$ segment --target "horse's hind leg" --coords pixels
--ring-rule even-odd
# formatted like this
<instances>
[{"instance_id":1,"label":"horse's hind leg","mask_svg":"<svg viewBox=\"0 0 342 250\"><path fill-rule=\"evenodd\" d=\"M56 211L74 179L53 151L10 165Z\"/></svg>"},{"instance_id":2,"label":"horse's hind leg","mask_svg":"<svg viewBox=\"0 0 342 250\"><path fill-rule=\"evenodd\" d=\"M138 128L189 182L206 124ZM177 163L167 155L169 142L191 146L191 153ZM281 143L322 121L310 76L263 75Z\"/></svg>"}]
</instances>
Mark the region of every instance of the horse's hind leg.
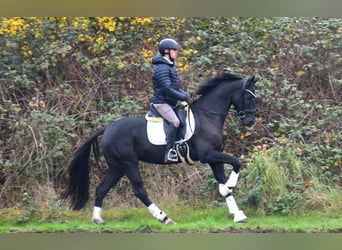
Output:
<instances>
[{"instance_id":1,"label":"horse's hind leg","mask_svg":"<svg viewBox=\"0 0 342 250\"><path fill-rule=\"evenodd\" d=\"M175 222L169 218L168 218L166 214L155 205L149 198L146 190L144 186L140 172L138 167L138 163L128 162L126 162L125 167L125 172L131 183L133 190L134 193L137 198L144 203L144 204L148 209L152 215L154 217L161 222L167 225L171 225L176 223Z\"/></svg>"},{"instance_id":2,"label":"horse's hind leg","mask_svg":"<svg viewBox=\"0 0 342 250\"><path fill-rule=\"evenodd\" d=\"M125 173L118 167L113 167L113 164L108 163L111 166L109 174L105 177L101 183L97 186L96 191L95 204L93 210L92 218L92 222L95 224L102 224L105 222L104 221L101 216L103 200L104 198L111 188L115 186Z\"/></svg>"}]
</instances>

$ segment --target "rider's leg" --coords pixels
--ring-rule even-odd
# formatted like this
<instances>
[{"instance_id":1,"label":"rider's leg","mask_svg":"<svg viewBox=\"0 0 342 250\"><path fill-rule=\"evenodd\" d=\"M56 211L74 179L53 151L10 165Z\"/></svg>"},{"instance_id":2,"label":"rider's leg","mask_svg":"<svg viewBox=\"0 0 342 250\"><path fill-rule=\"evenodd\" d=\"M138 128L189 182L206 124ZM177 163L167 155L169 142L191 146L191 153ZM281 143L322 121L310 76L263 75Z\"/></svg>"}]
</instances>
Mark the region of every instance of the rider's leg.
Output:
<instances>
[{"instance_id":1,"label":"rider's leg","mask_svg":"<svg viewBox=\"0 0 342 250\"><path fill-rule=\"evenodd\" d=\"M178 128L173 126L171 123L167 130L166 140L167 142L165 154L165 162L174 161L178 161L178 156L175 148L175 144L176 136Z\"/></svg>"},{"instance_id":2,"label":"rider's leg","mask_svg":"<svg viewBox=\"0 0 342 250\"><path fill-rule=\"evenodd\" d=\"M178 161L178 158L174 143L175 143L176 136L180 123L180 122L177 116L171 106L167 104L154 104L154 106L163 118L170 122L170 126L168 127L167 132L166 138L167 142L165 154L165 162L173 162Z\"/></svg>"}]
</instances>

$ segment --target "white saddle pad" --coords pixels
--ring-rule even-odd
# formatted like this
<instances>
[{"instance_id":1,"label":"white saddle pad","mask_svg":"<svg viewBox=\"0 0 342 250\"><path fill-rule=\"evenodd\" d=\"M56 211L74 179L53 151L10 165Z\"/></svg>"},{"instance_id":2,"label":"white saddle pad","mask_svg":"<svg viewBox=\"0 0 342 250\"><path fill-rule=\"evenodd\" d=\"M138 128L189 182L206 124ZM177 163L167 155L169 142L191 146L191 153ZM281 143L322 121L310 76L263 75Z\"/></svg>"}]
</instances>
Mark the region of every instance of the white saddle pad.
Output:
<instances>
[{"instance_id":1,"label":"white saddle pad","mask_svg":"<svg viewBox=\"0 0 342 250\"><path fill-rule=\"evenodd\" d=\"M156 145L166 145L166 135L164 131L163 124L163 119L161 118L148 118L146 114L147 126L147 135L150 143ZM186 118L186 131L185 136L183 139L176 141L176 143L180 143L189 140L192 136L195 130L195 122L193 114L190 108L189 113L189 117Z\"/></svg>"}]
</instances>

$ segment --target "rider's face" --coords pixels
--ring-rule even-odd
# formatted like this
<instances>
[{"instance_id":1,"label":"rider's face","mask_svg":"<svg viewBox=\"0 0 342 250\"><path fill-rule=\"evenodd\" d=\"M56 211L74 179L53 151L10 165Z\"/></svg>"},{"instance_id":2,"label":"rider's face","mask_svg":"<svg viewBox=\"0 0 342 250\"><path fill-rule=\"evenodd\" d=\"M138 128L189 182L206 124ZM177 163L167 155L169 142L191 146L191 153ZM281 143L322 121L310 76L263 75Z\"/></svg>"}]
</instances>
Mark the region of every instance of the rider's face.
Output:
<instances>
[{"instance_id":1,"label":"rider's face","mask_svg":"<svg viewBox=\"0 0 342 250\"><path fill-rule=\"evenodd\" d=\"M172 49L170 51L170 58L172 59L176 59L178 56L178 50Z\"/></svg>"}]
</instances>

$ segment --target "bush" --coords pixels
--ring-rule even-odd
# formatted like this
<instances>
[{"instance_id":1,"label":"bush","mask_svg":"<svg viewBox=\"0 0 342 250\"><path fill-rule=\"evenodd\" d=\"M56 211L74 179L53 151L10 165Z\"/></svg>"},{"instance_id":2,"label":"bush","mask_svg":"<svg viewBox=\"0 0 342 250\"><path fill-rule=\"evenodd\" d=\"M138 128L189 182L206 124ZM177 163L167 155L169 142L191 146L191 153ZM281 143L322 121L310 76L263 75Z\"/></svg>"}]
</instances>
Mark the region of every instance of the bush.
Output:
<instances>
[{"instance_id":1,"label":"bush","mask_svg":"<svg viewBox=\"0 0 342 250\"><path fill-rule=\"evenodd\" d=\"M254 161L244 170L245 176L243 189L247 194L244 201L245 205L253 206L265 213L272 213L277 212L284 213L288 213L296 208L298 200L301 197L310 176L300 159L297 158L294 152L289 148L275 147L266 151L259 152L254 155Z\"/></svg>"}]
</instances>

